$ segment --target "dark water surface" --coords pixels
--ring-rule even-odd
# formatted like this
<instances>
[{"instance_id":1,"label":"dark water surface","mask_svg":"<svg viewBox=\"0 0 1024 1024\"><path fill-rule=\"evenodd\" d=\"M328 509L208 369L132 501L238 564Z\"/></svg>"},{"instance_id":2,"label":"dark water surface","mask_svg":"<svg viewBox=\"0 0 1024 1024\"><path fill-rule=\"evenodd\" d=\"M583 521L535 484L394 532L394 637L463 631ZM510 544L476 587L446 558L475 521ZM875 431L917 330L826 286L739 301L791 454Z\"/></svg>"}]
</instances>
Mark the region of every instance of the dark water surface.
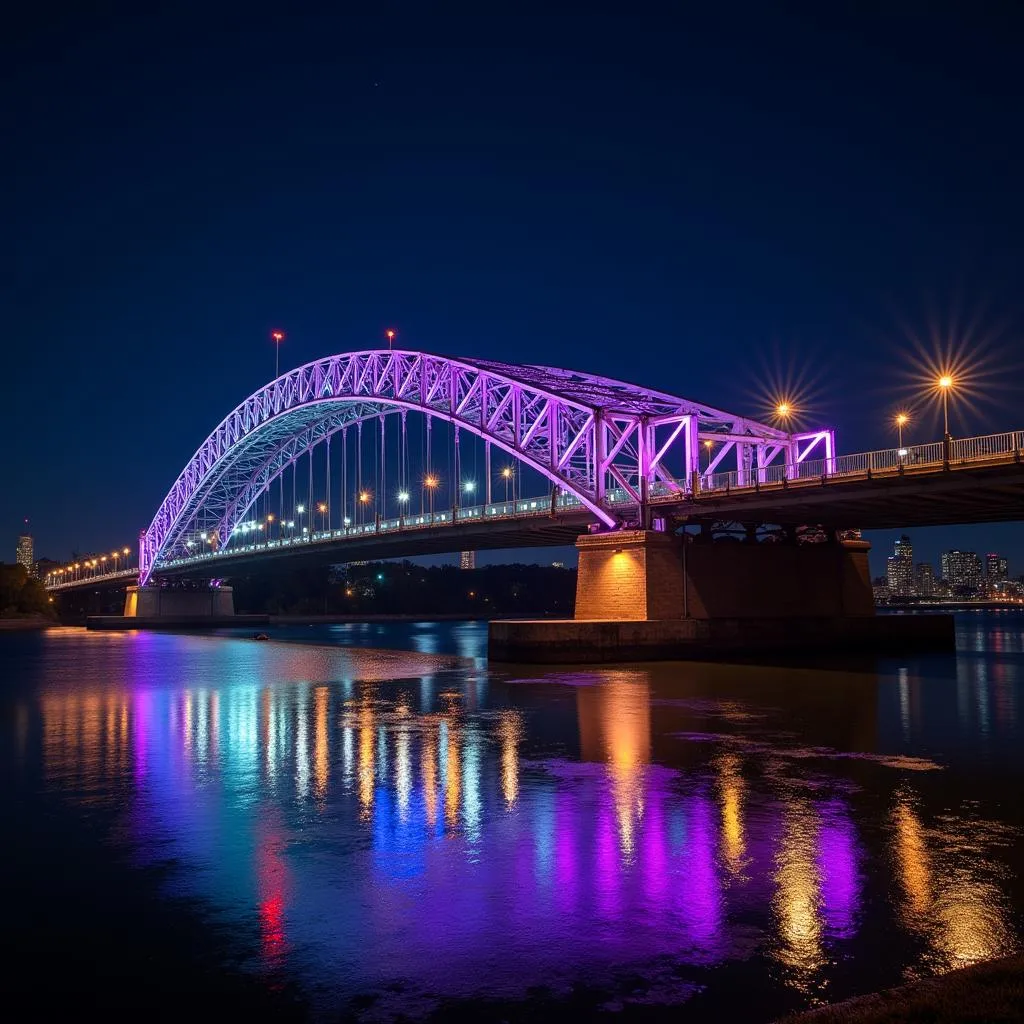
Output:
<instances>
[{"instance_id":1,"label":"dark water surface","mask_svg":"<svg viewBox=\"0 0 1024 1024\"><path fill-rule=\"evenodd\" d=\"M0 805L5 896L4 989L30 996L41 1011L59 1006L148 1007L151 1016L220 1004L235 1011L386 1020L455 1014L467 1020L625 1011L628 1018L686 1000L680 1019L767 1021L785 1012L1014 952L1024 939L1024 721L1024 616L998 613L960 617L958 656L881 662L874 672L686 664L566 671L487 669L482 623L413 623L282 628L273 644L230 635L91 634L71 629L0 637Z\"/></svg>"}]
</instances>

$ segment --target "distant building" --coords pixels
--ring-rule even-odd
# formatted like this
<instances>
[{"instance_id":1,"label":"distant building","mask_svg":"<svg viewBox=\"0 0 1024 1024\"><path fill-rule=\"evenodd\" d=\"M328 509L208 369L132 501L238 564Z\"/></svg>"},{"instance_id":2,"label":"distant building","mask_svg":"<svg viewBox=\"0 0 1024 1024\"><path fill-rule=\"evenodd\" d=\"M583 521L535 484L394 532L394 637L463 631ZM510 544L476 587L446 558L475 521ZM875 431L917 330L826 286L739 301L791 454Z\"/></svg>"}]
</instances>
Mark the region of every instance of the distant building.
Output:
<instances>
[{"instance_id":1,"label":"distant building","mask_svg":"<svg viewBox=\"0 0 1024 1024\"><path fill-rule=\"evenodd\" d=\"M872 588L875 605L883 605L888 604L890 595L886 577L877 577L872 582Z\"/></svg>"},{"instance_id":2,"label":"distant building","mask_svg":"<svg viewBox=\"0 0 1024 1024\"><path fill-rule=\"evenodd\" d=\"M57 569L61 568L64 563L57 562L46 558L41 558L34 564L34 575L39 579L45 582L49 576L56 572Z\"/></svg>"},{"instance_id":3,"label":"distant building","mask_svg":"<svg viewBox=\"0 0 1024 1024\"><path fill-rule=\"evenodd\" d=\"M471 570L475 569L475 551L462 551L460 555L460 569L465 570Z\"/></svg>"},{"instance_id":4,"label":"distant building","mask_svg":"<svg viewBox=\"0 0 1024 1024\"><path fill-rule=\"evenodd\" d=\"M930 562L920 562L915 569L915 586L916 596L923 598L932 598L936 596L936 581L934 568Z\"/></svg>"},{"instance_id":5,"label":"distant building","mask_svg":"<svg viewBox=\"0 0 1024 1024\"><path fill-rule=\"evenodd\" d=\"M942 575L950 588L953 597L975 597L980 593L982 580L982 563L977 553L954 550L941 554L941 565Z\"/></svg>"},{"instance_id":6,"label":"distant building","mask_svg":"<svg viewBox=\"0 0 1024 1024\"><path fill-rule=\"evenodd\" d=\"M986 557L985 575L990 583L995 583L1004 582L1009 580L1007 559L997 554L989 553Z\"/></svg>"},{"instance_id":7,"label":"distant building","mask_svg":"<svg viewBox=\"0 0 1024 1024\"><path fill-rule=\"evenodd\" d=\"M34 575L34 548L32 535L19 535L17 546L16 555L16 562L24 567L28 575Z\"/></svg>"},{"instance_id":8,"label":"distant building","mask_svg":"<svg viewBox=\"0 0 1024 1024\"><path fill-rule=\"evenodd\" d=\"M887 558L886 567L886 578L890 598L909 598L915 595L914 565L912 558L913 550L910 538L904 535L897 540L894 546L894 554Z\"/></svg>"},{"instance_id":9,"label":"distant building","mask_svg":"<svg viewBox=\"0 0 1024 1024\"><path fill-rule=\"evenodd\" d=\"M566 564L562 561L552 561L552 567L560 569L564 569Z\"/></svg>"}]
</instances>

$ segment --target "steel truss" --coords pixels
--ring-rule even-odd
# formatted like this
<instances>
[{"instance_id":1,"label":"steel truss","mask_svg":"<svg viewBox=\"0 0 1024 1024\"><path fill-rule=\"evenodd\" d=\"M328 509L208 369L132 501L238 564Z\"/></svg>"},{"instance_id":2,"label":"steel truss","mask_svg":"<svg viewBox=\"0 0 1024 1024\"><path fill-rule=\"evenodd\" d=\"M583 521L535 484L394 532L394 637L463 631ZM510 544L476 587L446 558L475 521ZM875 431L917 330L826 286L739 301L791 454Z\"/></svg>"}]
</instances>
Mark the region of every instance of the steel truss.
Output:
<instances>
[{"instance_id":1,"label":"steel truss","mask_svg":"<svg viewBox=\"0 0 1024 1024\"><path fill-rule=\"evenodd\" d=\"M642 509L651 497L694 492L714 472L733 467L738 481L752 481L770 465L797 466L813 451L826 460L835 456L832 431L796 434L660 392L606 378L556 368L451 358L408 350L373 350L330 356L286 372L246 399L218 425L185 466L140 540L140 578L144 584L163 560L183 556L185 541L201 515L225 546L259 495L304 453L348 426L396 412L414 411L469 431L533 469L586 506L605 527L616 527L629 510L607 500L609 489L617 489ZM708 440L717 447L702 469L701 443Z\"/></svg>"}]
</instances>

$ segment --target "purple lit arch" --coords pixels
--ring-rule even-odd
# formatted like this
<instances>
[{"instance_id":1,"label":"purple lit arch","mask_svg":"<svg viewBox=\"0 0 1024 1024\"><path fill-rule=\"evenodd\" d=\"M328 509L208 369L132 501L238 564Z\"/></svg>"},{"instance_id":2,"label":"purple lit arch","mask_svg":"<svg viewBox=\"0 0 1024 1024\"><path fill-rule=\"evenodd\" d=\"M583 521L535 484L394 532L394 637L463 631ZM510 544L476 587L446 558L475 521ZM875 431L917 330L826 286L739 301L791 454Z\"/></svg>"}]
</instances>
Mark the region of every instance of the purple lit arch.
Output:
<instances>
[{"instance_id":1,"label":"purple lit arch","mask_svg":"<svg viewBox=\"0 0 1024 1024\"><path fill-rule=\"evenodd\" d=\"M217 426L184 468L140 540L140 580L144 584L163 561L186 556L185 541L201 513L226 545L258 496L296 459L343 428L388 414L416 412L473 433L528 466L577 499L606 527L618 525L624 509L607 501L610 487L637 505L655 494L688 493L698 476L718 470L729 451L740 474L755 461L758 469L780 456L788 463L799 463L811 446L824 440L831 456L831 432L796 435L674 396L611 379L556 368L452 358L412 351L371 350L327 357L286 372L246 399ZM718 448L708 466L701 470L700 441L712 438Z\"/></svg>"}]
</instances>

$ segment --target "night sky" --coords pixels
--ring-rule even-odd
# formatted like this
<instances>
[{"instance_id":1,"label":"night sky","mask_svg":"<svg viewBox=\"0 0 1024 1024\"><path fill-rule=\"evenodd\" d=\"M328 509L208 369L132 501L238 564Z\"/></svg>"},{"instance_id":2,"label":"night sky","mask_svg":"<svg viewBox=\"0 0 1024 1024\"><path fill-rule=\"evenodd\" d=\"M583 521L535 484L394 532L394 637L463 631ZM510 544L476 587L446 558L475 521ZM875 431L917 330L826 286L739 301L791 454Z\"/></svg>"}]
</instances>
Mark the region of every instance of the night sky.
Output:
<instances>
[{"instance_id":1,"label":"night sky","mask_svg":"<svg viewBox=\"0 0 1024 1024\"><path fill-rule=\"evenodd\" d=\"M374 346L393 325L403 345L451 354L557 364L635 380L734 411L764 416L770 392L794 390L808 425L835 425L841 453L893 445L892 413L921 393L929 370L951 353L974 395L956 403L951 431L960 436L1022 427L1024 259L1019 18L1009 5L978 5L985 13L847 18L836 10L781 14L728 5L728 11L608 16L441 17L418 5L369 20L242 8L220 17L211 5L161 15L140 4L116 14L21 13L2 39L2 274L5 463L0 492L0 557L13 561L16 532L27 515L39 554L56 558L135 542L184 463L222 416L273 375L272 328L287 331L281 368L330 353ZM954 544L1009 554L1012 573L1024 572L1024 528L1016 525L912 532L924 558ZM935 403L921 402L909 439L940 439Z\"/></svg>"}]
</instances>

